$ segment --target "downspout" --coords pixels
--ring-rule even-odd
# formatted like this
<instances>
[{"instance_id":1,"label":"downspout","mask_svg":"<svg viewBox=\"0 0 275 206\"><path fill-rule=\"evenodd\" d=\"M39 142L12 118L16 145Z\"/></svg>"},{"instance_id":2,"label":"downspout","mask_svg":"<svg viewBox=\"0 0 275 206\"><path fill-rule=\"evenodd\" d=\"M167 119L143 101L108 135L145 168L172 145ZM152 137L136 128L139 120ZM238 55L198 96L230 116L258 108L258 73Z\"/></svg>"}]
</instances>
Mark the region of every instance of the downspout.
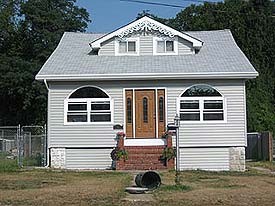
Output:
<instances>
[{"instance_id":1,"label":"downspout","mask_svg":"<svg viewBox=\"0 0 275 206\"><path fill-rule=\"evenodd\" d=\"M45 78L44 80L44 83L46 87L48 92L49 92L49 87L47 82Z\"/></svg>"},{"instance_id":2,"label":"downspout","mask_svg":"<svg viewBox=\"0 0 275 206\"><path fill-rule=\"evenodd\" d=\"M50 151L48 147L49 143L48 145L48 128L46 123L45 126L45 135L46 141L45 141L47 145L46 144L47 154L46 164L45 166L46 168L49 167ZM44 79L44 83L47 89L48 93L48 97L47 112L49 108L49 87L46 79ZM48 113L47 115L47 121L48 119ZM48 121L47 122L48 124Z\"/></svg>"}]
</instances>

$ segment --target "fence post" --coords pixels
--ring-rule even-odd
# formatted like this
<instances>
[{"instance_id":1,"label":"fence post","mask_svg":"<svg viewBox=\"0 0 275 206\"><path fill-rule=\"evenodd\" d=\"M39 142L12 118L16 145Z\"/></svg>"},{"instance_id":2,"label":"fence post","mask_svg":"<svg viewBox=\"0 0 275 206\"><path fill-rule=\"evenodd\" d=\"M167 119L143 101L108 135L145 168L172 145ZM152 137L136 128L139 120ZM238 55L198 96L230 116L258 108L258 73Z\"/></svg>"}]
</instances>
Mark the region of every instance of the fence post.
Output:
<instances>
[{"instance_id":1,"label":"fence post","mask_svg":"<svg viewBox=\"0 0 275 206\"><path fill-rule=\"evenodd\" d=\"M258 136L257 147L258 145L258 152L257 159L258 161L263 159L262 152L262 136L261 132Z\"/></svg>"},{"instance_id":2,"label":"fence post","mask_svg":"<svg viewBox=\"0 0 275 206\"><path fill-rule=\"evenodd\" d=\"M48 154L48 148L47 133L47 124L45 124L44 127L44 159L43 166L47 166L48 164L48 159L49 161Z\"/></svg>"},{"instance_id":3,"label":"fence post","mask_svg":"<svg viewBox=\"0 0 275 206\"><path fill-rule=\"evenodd\" d=\"M23 166L22 157L22 128L20 124L19 123L17 130L17 150L18 156L17 158L18 162L18 166L21 168Z\"/></svg>"},{"instance_id":4,"label":"fence post","mask_svg":"<svg viewBox=\"0 0 275 206\"><path fill-rule=\"evenodd\" d=\"M270 132L268 133L269 139L269 161L272 162L273 160L273 142L272 133Z\"/></svg>"}]
</instances>

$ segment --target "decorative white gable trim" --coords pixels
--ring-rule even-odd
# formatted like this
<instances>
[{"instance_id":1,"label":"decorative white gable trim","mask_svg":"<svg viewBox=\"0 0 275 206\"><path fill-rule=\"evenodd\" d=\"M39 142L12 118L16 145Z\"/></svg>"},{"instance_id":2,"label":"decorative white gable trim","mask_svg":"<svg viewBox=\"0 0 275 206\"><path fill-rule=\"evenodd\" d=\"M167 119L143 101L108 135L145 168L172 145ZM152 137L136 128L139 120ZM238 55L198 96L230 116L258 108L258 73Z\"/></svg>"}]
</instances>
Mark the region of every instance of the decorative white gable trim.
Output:
<instances>
[{"instance_id":1,"label":"decorative white gable trim","mask_svg":"<svg viewBox=\"0 0 275 206\"><path fill-rule=\"evenodd\" d=\"M158 25L153 22L146 20L143 21L138 23L139 24L134 25L131 27L123 31L119 34L118 33L118 37L123 38L128 35L138 31L146 31L144 32L151 31L157 31L164 35L169 36L171 38L173 38L175 36L173 32L168 30L164 28L160 25Z\"/></svg>"},{"instance_id":2,"label":"decorative white gable trim","mask_svg":"<svg viewBox=\"0 0 275 206\"><path fill-rule=\"evenodd\" d=\"M187 34L183 33L180 32L154 20L146 16L143 17L127 25L96 40L90 43L90 46L94 49L98 49L101 47L101 43L114 37L116 37L123 38L128 35L138 31L157 31L164 35L171 37L169 38L177 36L182 38L192 43L194 48L198 48L199 49L202 47L203 43L202 41L195 38Z\"/></svg>"}]
</instances>

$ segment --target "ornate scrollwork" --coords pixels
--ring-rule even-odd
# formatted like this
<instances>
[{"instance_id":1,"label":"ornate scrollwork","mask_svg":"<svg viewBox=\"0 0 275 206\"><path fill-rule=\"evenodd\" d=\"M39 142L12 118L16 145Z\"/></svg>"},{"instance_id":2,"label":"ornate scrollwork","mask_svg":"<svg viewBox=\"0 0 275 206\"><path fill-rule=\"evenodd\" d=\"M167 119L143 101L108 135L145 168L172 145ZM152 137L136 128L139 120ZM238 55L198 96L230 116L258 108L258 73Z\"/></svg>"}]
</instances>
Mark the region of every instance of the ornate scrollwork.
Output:
<instances>
[{"instance_id":1,"label":"ornate scrollwork","mask_svg":"<svg viewBox=\"0 0 275 206\"><path fill-rule=\"evenodd\" d=\"M157 25L152 22L147 21L143 21L125 30L119 34L118 35L119 38L122 38L126 36L135 32L142 31L146 31L144 32L151 31L157 31L164 35L169 36L171 38L175 37L174 36L174 34L170 31L167 30L162 27Z\"/></svg>"}]
</instances>

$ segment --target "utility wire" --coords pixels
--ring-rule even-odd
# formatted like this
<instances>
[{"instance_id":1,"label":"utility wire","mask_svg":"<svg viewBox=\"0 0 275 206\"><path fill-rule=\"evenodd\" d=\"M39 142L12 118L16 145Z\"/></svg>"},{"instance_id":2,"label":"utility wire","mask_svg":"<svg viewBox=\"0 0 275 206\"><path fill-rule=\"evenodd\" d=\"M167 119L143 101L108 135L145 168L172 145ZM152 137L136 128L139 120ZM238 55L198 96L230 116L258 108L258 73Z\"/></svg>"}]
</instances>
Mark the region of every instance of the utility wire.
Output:
<instances>
[{"instance_id":1,"label":"utility wire","mask_svg":"<svg viewBox=\"0 0 275 206\"><path fill-rule=\"evenodd\" d=\"M119 1L128 2L136 3L147 4L151 5L164 6L168 7L181 8L186 8L186 6L171 4L156 2L141 1L139 0L121 0ZM200 0L180 0L186 2L190 2L205 3L205 2L210 3L218 3L216 2L212 2Z\"/></svg>"},{"instance_id":2,"label":"utility wire","mask_svg":"<svg viewBox=\"0 0 275 206\"><path fill-rule=\"evenodd\" d=\"M119 1L128 2L136 3L147 4L161 6L171 7L178 8L186 8L186 7L179 5L169 4L154 2L150 2L135 0L121 0Z\"/></svg>"},{"instance_id":3,"label":"utility wire","mask_svg":"<svg viewBox=\"0 0 275 206\"><path fill-rule=\"evenodd\" d=\"M178 8L187 8L187 6L183 6L179 5L169 4L157 2L151 2L136 0L119 0L123 2L136 3L147 4L161 6L171 7ZM212 2L200 0L182 0L180 1L191 2L206 3L204 2L211 3L218 3L216 2ZM215 12L224 13L228 13L228 11L225 11L213 9L212 11ZM275 16L274 15L272 15L270 16L269 17L275 18Z\"/></svg>"}]
</instances>

